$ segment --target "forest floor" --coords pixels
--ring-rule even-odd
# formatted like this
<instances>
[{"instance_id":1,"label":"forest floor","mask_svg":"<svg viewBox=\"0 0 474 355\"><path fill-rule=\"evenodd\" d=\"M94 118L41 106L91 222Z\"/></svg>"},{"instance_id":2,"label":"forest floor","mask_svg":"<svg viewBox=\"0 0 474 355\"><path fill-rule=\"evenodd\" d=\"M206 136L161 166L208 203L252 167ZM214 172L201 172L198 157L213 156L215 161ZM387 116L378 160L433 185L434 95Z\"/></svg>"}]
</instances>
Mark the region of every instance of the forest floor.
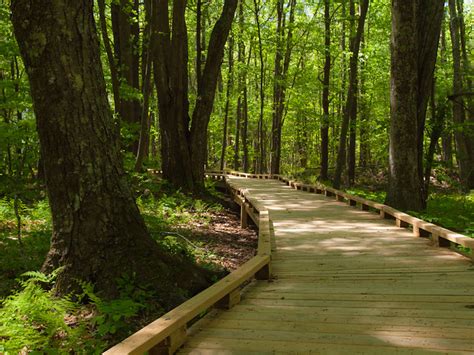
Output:
<instances>
[{"instance_id":1,"label":"forest floor","mask_svg":"<svg viewBox=\"0 0 474 355\"><path fill-rule=\"evenodd\" d=\"M0 354L7 350L13 353L20 349L43 351L60 346L63 350L80 346L84 348L104 349L122 339L167 311L154 301L156 297L146 289L126 287L127 294L116 302L107 303L98 297L90 304L69 304L61 313L44 316L45 312L28 308L32 302L31 297L36 298L35 303L39 302L50 308L62 307L64 300L56 300L48 291L32 285L28 280L44 279L44 276L34 273L22 274L40 269L48 250L51 233L51 218L47 200L43 198L21 202L19 210L21 221L21 244L18 238L18 221L14 211L13 201L6 198L0 199L0 247L2 254L0 261L0 317ZM257 232L255 227L241 228L238 211L233 209L231 201L211 186L206 194L197 197L182 193L164 185L156 176L143 175L132 178L138 205L152 237L169 253L182 255L192 260L202 267L215 271L217 275L224 276L254 256L257 245ZM84 291L92 300L96 297L92 288ZM135 311L129 314L122 305L128 305ZM61 330L54 329L48 334L50 325ZM45 196L39 192L36 196Z\"/></svg>"}]
</instances>

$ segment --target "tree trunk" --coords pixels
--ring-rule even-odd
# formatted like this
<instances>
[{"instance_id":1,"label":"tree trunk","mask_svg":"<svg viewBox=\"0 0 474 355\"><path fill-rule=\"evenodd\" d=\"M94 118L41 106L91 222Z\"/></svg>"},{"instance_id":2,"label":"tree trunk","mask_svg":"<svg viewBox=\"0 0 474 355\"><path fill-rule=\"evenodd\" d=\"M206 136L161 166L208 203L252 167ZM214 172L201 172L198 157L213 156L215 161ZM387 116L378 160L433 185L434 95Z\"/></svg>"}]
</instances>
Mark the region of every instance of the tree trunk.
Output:
<instances>
[{"instance_id":1,"label":"tree trunk","mask_svg":"<svg viewBox=\"0 0 474 355\"><path fill-rule=\"evenodd\" d=\"M367 168L369 164L370 158L370 146L369 137L370 131L369 126L370 108L367 102L366 95L366 79L367 75L366 66L365 62L362 61L360 71L360 83L359 87L360 97L359 102L360 114L359 137L359 166L362 168ZM363 36L361 42L361 46L364 50L366 38L367 37ZM369 30L366 32L369 33Z\"/></svg>"},{"instance_id":2,"label":"tree trunk","mask_svg":"<svg viewBox=\"0 0 474 355\"><path fill-rule=\"evenodd\" d=\"M365 20L369 4L369 0L361 0L360 13L358 21L357 30L355 36L351 38L350 46L352 55L351 54L349 73L349 84L346 103L342 120L339 144L337 159L336 169L333 184L334 188L340 188L342 173L345 163L346 144L349 122L351 117L356 116L357 112L357 79L358 57L360 44L364 28Z\"/></svg>"},{"instance_id":3,"label":"tree trunk","mask_svg":"<svg viewBox=\"0 0 474 355\"><path fill-rule=\"evenodd\" d=\"M347 156L347 179L349 186L353 186L355 178L356 150L356 128L357 124L358 96L358 79L356 75L354 86L354 101L352 106L350 110L349 125L349 140ZM351 23L355 22L355 7L354 0L350 0L350 9ZM351 27L351 43L354 39L354 25L352 23ZM364 31L362 29L360 41L361 43ZM358 64L358 57L357 59L357 66ZM358 69L356 68L356 73Z\"/></svg>"},{"instance_id":4,"label":"tree trunk","mask_svg":"<svg viewBox=\"0 0 474 355\"><path fill-rule=\"evenodd\" d=\"M423 191L425 195L424 198L426 202L429 195L429 187L432 167L434 159L435 150L438 143L438 141L442 134L445 123L446 109L446 104L443 102L436 106L435 91L435 79L433 79L430 104L431 108L431 127L430 142L426 156L426 164L424 172L424 189Z\"/></svg>"},{"instance_id":5,"label":"tree trunk","mask_svg":"<svg viewBox=\"0 0 474 355\"><path fill-rule=\"evenodd\" d=\"M418 52L416 37L412 34L416 33L416 3L412 0L392 0L392 17L391 102L390 151L390 175L386 203L401 210L421 210L424 206L418 171L417 120L417 86L418 80L417 57Z\"/></svg>"},{"instance_id":6,"label":"tree trunk","mask_svg":"<svg viewBox=\"0 0 474 355\"><path fill-rule=\"evenodd\" d=\"M213 28L209 42L207 58L204 68L202 79L202 84L198 91L198 98L193 112L191 129L190 134L191 141L190 147L192 159L192 163L191 167L192 171L194 184L199 188L204 187L204 167L207 155L207 133L210 116L212 111L218 76L223 58L225 44L229 35L237 5L239 0L229 0L224 3L221 15Z\"/></svg>"},{"instance_id":7,"label":"tree trunk","mask_svg":"<svg viewBox=\"0 0 474 355\"><path fill-rule=\"evenodd\" d=\"M204 187L204 170L207 159L207 130L214 99L219 74L224 53L224 49L237 5L237 0L226 1L221 14L212 31L206 61L197 94L196 105L194 109L191 128L188 110L188 75L187 66L188 62L187 37L185 18L186 0L173 1L173 10L172 29L170 29L168 10L168 2L163 0L157 0L157 36L154 77L158 95L160 120L160 128L162 139L162 164L163 176L176 186L189 190L198 190Z\"/></svg>"},{"instance_id":8,"label":"tree trunk","mask_svg":"<svg viewBox=\"0 0 474 355\"><path fill-rule=\"evenodd\" d=\"M436 59L437 47L441 25L443 0L434 1L424 0L415 1L401 0L392 0L392 7L391 113L389 165L390 172L386 203L398 209L418 211L425 207L425 195L423 191L423 174L421 161L423 144L422 144L427 100L429 96L434 67Z\"/></svg>"},{"instance_id":9,"label":"tree trunk","mask_svg":"<svg viewBox=\"0 0 474 355\"><path fill-rule=\"evenodd\" d=\"M150 128L149 101L152 88L151 82L153 61L152 56L154 52L152 45L156 42L153 37L154 35L152 30L155 26L151 22L155 20L155 18L151 16L153 11L152 9L154 5L151 0L145 0L145 7L147 23L145 29L146 33L143 37L143 55L142 92L143 99L141 116L139 141L135 164L135 171L139 172L143 170L143 162L148 155Z\"/></svg>"},{"instance_id":10,"label":"tree trunk","mask_svg":"<svg viewBox=\"0 0 474 355\"><path fill-rule=\"evenodd\" d=\"M105 0L98 0L99 15L100 21L100 25L103 43L106 51L109 66L111 74L111 78L113 94L114 102L114 109L115 113L119 113L120 103L120 82L119 75L112 48L108 34L107 25L107 21L105 13Z\"/></svg>"},{"instance_id":11,"label":"tree trunk","mask_svg":"<svg viewBox=\"0 0 474 355\"><path fill-rule=\"evenodd\" d=\"M432 86L441 29L442 20L444 13L444 0L418 0L417 16L416 20L417 32L417 54L418 80L417 117L418 167L419 177L422 188L424 188L423 165L423 147L427 105L429 100ZM427 197L427 193L422 191L423 196ZM423 203L426 208L426 200L424 199Z\"/></svg>"},{"instance_id":12,"label":"tree trunk","mask_svg":"<svg viewBox=\"0 0 474 355\"><path fill-rule=\"evenodd\" d=\"M474 144L465 127L467 122L464 106L465 101L463 95L463 86L461 70L461 60L460 27L459 18L456 9L455 0L449 0L450 24L450 29L452 46L453 64L453 98L452 102L453 106L453 120L456 126L454 134L456 145L456 155L459 168L462 185L466 191L470 189L474 188Z\"/></svg>"},{"instance_id":13,"label":"tree trunk","mask_svg":"<svg viewBox=\"0 0 474 355\"><path fill-rule=\"evenodd\" d=\"M138 0L120 0L111 4L112 24L114 39L115 57L117 61L121 79L132 89L139 90L139 61L138 46L139 36L138 13ZM134 98L121 97L120 104L118 109L121 119L129 124L139 127L141 115L141 106L139 100ZM128 149L135 154L138 152L138 133Z\"/></svg>"},{"instance_id":14,"label":"tree trunk","mask_svg":"<svg viewBox=\"0 0 474 355\"><path fill-rule=\"evenodd\" d=\"M187 33L184 18L186 1L182 0L173 2L172 33L170 25L167 0L158 0L153 8L156 27L154 31L157 35L156 39L154 61L154 79L158 97L159 119L161 138L161 153L163 177L171 182L176 186L189 190L193 189L194 185L191 167L191 159L189 129L188 99L187 44Z\"/></svg>"},{"instance_id":15,"label":"tree trunk","mask_svg":"<svg viewBox=\"0 0 474 355\"><path fill-rule=\"evenodd\" d=\"M330 36L331 32L330 24L331 26L330 7L330 0L325 0L324 20L325 24L325 58L323 82L322 102L323 112L321 127L321 159L320 180L328 180L328 171L329 163L328 159L329 137L329 88L330 82L331 60L331 54L330 50L331 40Z\"/></svg>"},{"instance_id":16,"label":"tree trunk","mask_svg":"<svg viewBox=\"0 0 474 355\"><path fill-rule=\"evenodd\" d=\"M278 15L277 28L277 39L275 56L274 79L273 106L272 125L271 158L270 169L272 174L280 174L281 148L281 139L286 100L287 76L291 59L292 47L293 26L295 17L295 12L296 0L290 0L289 7L289 16L288 23L286 23L286 15L284 11L284 5L283 0L277 0L277 11Z\"/></svg>"},{"instance_id":17,"label":"tree trunk","mask_svg":"<svg viewBox=\"0 0 474 355\"><path fill-rule=\"evenodd\" d=\"M243 112L242 135L242 165L244 172L248 173L249 169L249 160L248 137L248 92L246 83L248 78L245 76L244 80L243 103L242 102L243 108ZM252 53L251 49L250 47L248 56L247 67L250 62Z\"/></svg>"},{"instance_id":18,"label":"tree trunk","mask_svg":"<svg viewBox=\"0 0 474 355\"><path fill-rule=\"evenodd\" d=\"M58 293L63 295L80 290L77 280L92 282L105 297L117 296L116 279L125 275L134 275L140 284L152 284L161 291L160 296L167 297L173 289L190 281L189 273L193 271L161 251L148 233L128 186L121 162L120 149L107 98L99 52L99 45L93 17L93 0L75 0L47 3L18 0L12 3L12 18L16 36L29 77L44 165L53 222L53 232L50 250L43 268L46 273L61 266L65 268L60 274L55 286ZM164 304L175 304L178 300L162 298ZM206 286L202 279L198 287Z\"/></svg>"},{"instance_id":19,"label":"tree trunk","mask_svg":"<svg viewBox=\"0 0 474 355\"><path fill-rule=\"evenodd\" d=\"M229 110L230 106L230 97L233 84L233 39L231 35L228 40L228 74L226 92L226 101L225 106L224 121L223 134L221 155L220 166L220 170L223 171L226 165L225 159L226 155L228 135Z\"/></svg>"},{"instance_id":20,"label":"tree trunk","mask_svg":"<svg viewBox=\"0 0 474 355\"><path fill-rule=\"evenodd\" d=\"M203 50L202 45L202 34L203 30L202 21L202 0L196 0L196 75L197 87L199 88L201 84L202 76L202 64L203 60L202 55Z\"/></svg>"},{"instance_id":21,"label":"tree trunk","mask_svg":"<svg viewBox=\"0 0 474 355\"><path fill-rule=\"evenodd\" d=\"M264 83L264 79L265 67L263 55L263 48L261 31L260 18L260 2L257 3L257 0L254 0L254 12L257 29L258 40L259 48L260 70L260 83L259 87L260 107L258 123L257 137L256 156L256 161L255 172L261 174L264 172L265 149L264 148L264 106L265 100Z\"/></svg>"}]
</instances>

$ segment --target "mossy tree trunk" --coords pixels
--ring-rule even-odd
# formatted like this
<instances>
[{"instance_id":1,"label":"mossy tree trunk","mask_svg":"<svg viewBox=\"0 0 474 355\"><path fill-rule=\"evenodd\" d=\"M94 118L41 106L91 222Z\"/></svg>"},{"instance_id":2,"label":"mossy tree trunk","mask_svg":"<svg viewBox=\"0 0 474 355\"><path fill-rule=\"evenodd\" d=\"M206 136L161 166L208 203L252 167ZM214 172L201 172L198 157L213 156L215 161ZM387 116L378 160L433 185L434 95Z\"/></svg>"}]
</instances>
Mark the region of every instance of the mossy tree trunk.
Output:
<instances>
[{"instance_id":1,"label":"mossy tree trunk","mask_svg":"<svg viewBox=\"0 0 474 355\"><path fill-rule=\"evenodd\" d=\"M53 231L50 250L43 268L46 273L61 266L65 269L59 276L56 285L57 293L64 294L78 290L77 280L92 282L107 298L117 295L115 280L125 274L135 275L139 283L151 283L166 296L175 286L175 279L185 280L177 275L193 274L193 269L162 252L149 235L126 181L119 149L118 139L108 101L99 53L99 45L93 15L93 0L71 0L45 3L37 1L17 0L12 3L12 17L15 33L29 78L39 134L53 222ZM171 304L177 301L164 298L164 304ZM197 288L205 286L206 282L202 279Z\"/></svg>"}]
</instances>

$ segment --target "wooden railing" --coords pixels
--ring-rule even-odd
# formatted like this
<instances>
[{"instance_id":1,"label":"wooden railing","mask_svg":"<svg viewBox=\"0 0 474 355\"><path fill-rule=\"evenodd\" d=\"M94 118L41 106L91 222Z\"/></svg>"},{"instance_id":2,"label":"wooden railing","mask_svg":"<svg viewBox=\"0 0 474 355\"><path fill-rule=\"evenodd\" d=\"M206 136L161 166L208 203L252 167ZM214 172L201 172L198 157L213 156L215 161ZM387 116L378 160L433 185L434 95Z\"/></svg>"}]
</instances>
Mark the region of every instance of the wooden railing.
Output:
<instances>
[{"instance_id":1,"label":"wooden railing","mask_svg":"<svg viewBox=\"0 0 474 355\"><path fill-rule=\"evenodd\" d=\"M403 228L412 228L413 235L417 237L426 237L431 239L435 246L450 248L452 244L471 249L471 253L466 253L459 250L455 250L474 260L474 239L420 219L395 209L389 206L362 198L321 184L311 185L291 180L280 175L273 175L272 177L279 180L296 189L299 190L323 194L327 196L333 196L339 201L344 201L353 206L358 206L363 210L368 210L371 208L380 214L380 218L393 219L398 227Z\"/></svg>"},{"instance_id":2,"label":"wooden railing","mask_svg":"<svg viewBox=\"0 0 474 355\"><path fill-rule=\"evenodd\" d=\"M208 288L156 320L108 350L103 353L107 355L142 354L148 351L151 354L173 354L184 342L187 335L187 324L214 306L221 308L230 308L240 301L241 286L248 280L254 277L258 279L269 279L271 275L271 232L268 211L261 205L256 203L247 192L234 186L227 185L234 199L241 207L241 221L243 226L247 226L247 217L252 218L259 227L258 238L258 247L256 255L236 270ZM219 173L206 173L206 176L218 180L225 180L225 174Z\"/></svg>"},{"instance_id":3,"label":"wooden railing","mask_svg":"<svg viewBox=\"0 0 474 355\"><path fill-rule=\"evenodd\" d=\"M241 207L241 225L246 227L249 216L259 228L257 255L221 280L140 330L105 352L106 355L127 354L142 354L148 351L152 353L171 354L183 344L186 338L188 323L214 306L222 308L230 308L240 301L240 288L249 278L266 279L271 278L271 237L272 233L268 211L264 206L253 198L247 189L238 188L230 182L226 182L234 201ZM225 180L225 175L232 175L249 178L264 179L278 179L294 189L335 197L339 201L344 201L353 206L358 206L363 210L373 209L379 213L382 218L393 219L398 227L412 227L413 234L418 237L430 237L436 246L443 247L450 247L452 243L471 249L471 254L464 254L473 259L474 239L411 216L386 205L365 199L318 183L314 185L306 184L289 179L280 175L258 174L251 174L232 171L224 173L220 172L207 172L206 177L216 180Z\"/></svg>"},{"instance_id":4,"label":"wooden railing","mask_svg":"<svg viewBox=\"0 0 474 355\"><path fill-rule=\"evenodd\" d=\"M412 228L413 236L430 238L434 244L439 247L450 247L454 244L470 249L471 253L466 253L461 250L455 250L474 260L474 239L410 215L395 209L384 204L365 199L325 185L320 183L314 185L302 183L285 177L281 175L259 174L252 174L233 171L229 171L228 174L247 178L268 179L277 179L298 190L307 191L334 197L339 201L344 201L353 206L358 206L363 210L373 209L380 214L381 218L389 219L393 219L398 227L403 228Z\"/></svg>"}]
</instances>

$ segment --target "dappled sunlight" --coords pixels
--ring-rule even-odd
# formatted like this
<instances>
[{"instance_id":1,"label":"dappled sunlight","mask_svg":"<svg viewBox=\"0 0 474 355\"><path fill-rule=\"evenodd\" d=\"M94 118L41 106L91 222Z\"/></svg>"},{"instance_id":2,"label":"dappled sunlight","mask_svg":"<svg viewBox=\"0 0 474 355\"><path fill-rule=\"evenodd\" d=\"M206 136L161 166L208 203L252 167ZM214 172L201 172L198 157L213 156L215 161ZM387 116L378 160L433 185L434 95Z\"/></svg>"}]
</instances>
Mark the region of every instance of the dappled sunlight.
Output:
<instances>
[{"instance_id":1,"label":"dappled sunlight","mask_svg":"<svg viewBox=\"0 0 474 355\"><path fill-rule=\"evenodd\" d=\"M300 351L305 353L315 351L332 353L433 353L474 352L474 268L472 262L446 248L435 248L428 238L415 238L409 229L397 227L393 220L382 219L377 213L363 211L322 195L295 190L277 181L239 178L230 178L246 190L249 195L268 209L274 232L274 242L276 249L272 255L273 280L255 282L244 295L241 303L210 322L194 340L199 345L219 352L228 346L262 353L275 351L288 352Z\"/></svg>"}]
</instances>

